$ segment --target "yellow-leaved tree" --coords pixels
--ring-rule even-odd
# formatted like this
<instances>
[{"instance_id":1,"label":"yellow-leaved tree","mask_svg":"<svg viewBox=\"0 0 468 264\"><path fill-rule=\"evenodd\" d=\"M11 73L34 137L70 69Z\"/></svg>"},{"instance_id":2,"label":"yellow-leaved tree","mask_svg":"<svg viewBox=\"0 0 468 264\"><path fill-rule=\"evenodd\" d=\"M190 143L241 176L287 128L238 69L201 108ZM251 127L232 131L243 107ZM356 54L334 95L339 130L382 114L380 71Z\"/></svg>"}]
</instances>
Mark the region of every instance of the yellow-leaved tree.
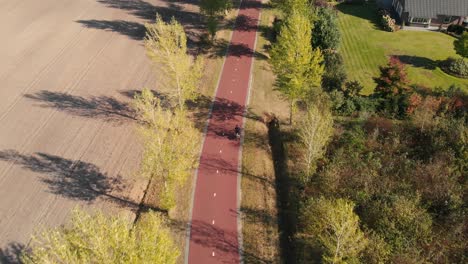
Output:
<instances>
[{"instance_id":1,"label":"yellow-leaved tree","mask_svg":"<svg viewBox=\"0 0 468 264\"><path fill-rule=\"evenodd\" d=\"M315 172L316 166L316 161L324 154L325 148L333 134L333 120L331 112L329 111L327 107L323 106L319 109L316 104L311 104L308 108L308 110L304 119L301 123L299 129L299 134L300 140L304 147L303 159L305 170L305 181L307 181L309 176Z\"/></svg>"},{"instance_id":2,"label":"yellow-leaved tree","mask_svg":"<svg viewBox=\"0 0 468 264\"><path fill-rule=\"evenodd\" d=\"M325 263L358 263L359 254L367 245L368 241L359 227L359 216L354 213L354 202L344 199L333 199L320 198L316 199L311 199L305 203L302 217L302 221L305 225L306 236L321 244L324 250L324 254L323 259Z\"/></svg>"},{"instance_id":3,"label":"yellow-leaved tree","mask_svg":"<svg viewBox=\"0 0 468 264\"><path fill-rule=\"evenodd\" d=\"M21 255L22 261L26 264L50 263L77 264L87 263L91 264L140 263L171 264L176 262L180 252L172 239L169 231L161 217L156 213L150 212L135 225L123 217L109 217L98 211L92 215L75 208L70 222L65 226L43 232L38 236L34 237L30 245L30 249Z\"/></svg>"},{"instance_id":4,"label":"yellow-leaved tree","mask_svg":"<svg viewBox=\"0 0 468 264\"><path fill-rule=\"evenodd\" d=\"M159 100L150 90L145 88L141 94L135 96L134 103L134 107L140 120L144 121L144 124L140 126L140 130L144 143L144 151L142 165L142 173L152 179L160 180L161 184L160 203L161 208L167 210L175 207L175 193L176 189L186 183L197 163L198 152L199 132L193 125L192 121L187 117L187 111L183 108L177 108L173 111L162 107Z\"/></svg>"},{"instance_id":5,"label":"yellow-leaved tree","mask_svg":"<svg viewBox=\"0 0 468 264\"><path fill-rule=\"evenodd\" d=\"M165 23L162 19L160 15L157 15L155 23L145 25L147 31L144 43L149 57L151 58L158 71L158 76L164 89L169 91L176 100L176 104L182 109L185 105L186 100L194 99L202 76L203 66L203 61L201 57L193 58L187 51L187 38L182 25L173 18L169 23Z\"/></svg>"},{"instance_id":6,"label":"yellow-leaved tree","mask_svg":"<svg viewBox=\"0 0 468 264\"><path fill-rule=\"evenodd\" d=\"M304 4L303 8L292 9L281 26L277 42L273 44L271 52L271 62L273 70L276 76L276 85L289 101L291 109L290 112L290 123L292 123L292 113L294 112L297 101L306 99L316 89L320 89L321 80L324 70L323 61L323 57L319 49L312 49L311 42L312 34L311 36L312 26L310 12L307 12L307 6Z\"/></svg>"}]
</instances>

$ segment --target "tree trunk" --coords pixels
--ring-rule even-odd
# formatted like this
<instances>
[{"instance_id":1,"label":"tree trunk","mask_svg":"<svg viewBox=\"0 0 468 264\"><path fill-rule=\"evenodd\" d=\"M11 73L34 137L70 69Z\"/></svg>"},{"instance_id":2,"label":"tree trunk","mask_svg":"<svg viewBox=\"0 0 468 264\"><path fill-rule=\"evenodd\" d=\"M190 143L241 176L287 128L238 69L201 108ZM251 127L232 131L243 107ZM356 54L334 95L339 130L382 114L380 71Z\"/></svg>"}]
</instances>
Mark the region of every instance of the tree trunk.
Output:
<instances>
[{"instance_id":1,"label":"tree trunk","mask_svg":"<svg viewBox=\"0 0 468 264\"><path fill-rule=\"evenodd\" d=\"M290 101L290 114L289 121L289 125L292 125L293 111L293 102L295 101L291 100Z\"/></svg>"}]
</instances>

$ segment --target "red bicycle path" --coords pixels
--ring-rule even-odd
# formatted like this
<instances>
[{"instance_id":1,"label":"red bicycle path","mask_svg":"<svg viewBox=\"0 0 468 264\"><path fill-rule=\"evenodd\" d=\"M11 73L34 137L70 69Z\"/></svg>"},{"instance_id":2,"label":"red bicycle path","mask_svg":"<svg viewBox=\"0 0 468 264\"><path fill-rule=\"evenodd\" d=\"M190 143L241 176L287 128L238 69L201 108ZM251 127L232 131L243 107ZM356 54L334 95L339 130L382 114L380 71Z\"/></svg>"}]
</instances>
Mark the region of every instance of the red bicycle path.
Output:
<instances>
[{"instance_id":1,"label":"red bicycle path","mask_svg":"<svg viewBox=\"0 0 468 264\"><path fill-rule=\"evenodd\" d=\"M240 6L221 74L207 127L197 172L189 230L188 252L186 254L186 263L202 264L215 263L241 263L239 226L240 176L239 167L242 148L241 141L237 140L234 131L236 124L243 128L246 105L248 100L251 74L261 2L260 0L243 0Z\"/></svg>"}]
</instances>

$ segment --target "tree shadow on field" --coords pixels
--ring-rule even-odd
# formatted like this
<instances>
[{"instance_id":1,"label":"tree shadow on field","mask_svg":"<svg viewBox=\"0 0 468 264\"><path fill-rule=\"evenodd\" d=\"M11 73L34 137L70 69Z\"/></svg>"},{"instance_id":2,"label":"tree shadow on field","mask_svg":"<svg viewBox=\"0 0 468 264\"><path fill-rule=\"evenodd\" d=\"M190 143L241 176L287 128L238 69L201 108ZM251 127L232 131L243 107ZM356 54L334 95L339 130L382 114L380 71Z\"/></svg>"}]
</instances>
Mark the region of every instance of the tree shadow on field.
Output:
<instances>
[{"instance_id":1,"label":"tree shadow on field","mask_svg":"<svg viewBox=\"0 0 468 264\"><path fill-rule=\"evenodd\" d=\"M167 2L162 6L157 6L145 1L139 0L98 0L96 1L108 7L127 11L129 13L148 22L154 22L158 13L165 22L169 22L173 17L183 26L188 38L188 46L191 51L196 47L195 43L199 40L201 30L204 28L202 21L202 16L198 13L185 10L179 6L169 1L162 1L162 3ZM123 31L116 31L125 34L126 32L125 27ZM145 28L142 24L141 27ZM132 26L136 26L133 23Z\"/></svg>"},{"instance_id":2,"label":"tree shadow on field","mask_svg":"<svg viewBox=\"0 0 468 264\"><path fill-rule=\"evenodd\" d=\"M139 207L139 203L113 195L112 193L117 193L123 190L126 186L120 175L112 178L104 173L94 164L77 160L66 159L58 156L44 153L35 153L31 155L25 155L13 150L0 151L0 160L12 162L17 165L34 172L41 173L40 180L48 186L49 192L58 195L74 200L80 200L88 202L92 202L99 198L103 198L120 205L136 211ZM154 210L159 210L156 208L150 208Z\"/></svg>"},{"instance_id":3,"label":"tree shadow on field","mask_svg":"<svg viewBox=\"0 0 468 264\"><path fill-rule=\"evenodd\" d=\"M105 31L116 32L129 37L130 38L136 40L143 40L145 36L146 32L145 26L139 23L121 20L98 20L92 19L94 20L81 20L75 21L81 24L87 28L91 28L103 30Z\"/></svg>"},{"instance_id":4,"label":"tree shadow on field","mask_svg":"<svg viewBox=\"0 0 468 264\"><path fill-rule=\"evenodd\" d=\"M402 63L410 65L415 67L422 68L430 70L433 70L437 68L438 62L428 58L416 56L404 55L393 55L393 57L395 57L399 59Z\"/></svg>"},{"instance_id":5,"label":"tree shadow on field","mask_svg":"<svg viewBox=\"0 0 468 264\"><path fill-rule=\"evenodd\" d=\"M0 248L0 263L7 264L20 264L22 263L20 259L21 256L26 247L25 246L24 244L13 242L14 243L9 243L6 247L2 248Z\"/></svg>"},{"instance_id":6,"label":"tree shadow on field","mask_svg":"<svg viewBox=\"0 0 468 264\"><path fill-rule=\"evenodd\" d=\"M120 101L112 97L106 96L94 96L87 98L80 96L71 95L66 93L42 90L34 94L25 94L26 98L40 102L39 107L55 108L61 111L74 115L89 118L95 118L110 122L123 122L131 120L135 121L136 119L134 111L128 103Z\"/></svg>"}]
</instances>

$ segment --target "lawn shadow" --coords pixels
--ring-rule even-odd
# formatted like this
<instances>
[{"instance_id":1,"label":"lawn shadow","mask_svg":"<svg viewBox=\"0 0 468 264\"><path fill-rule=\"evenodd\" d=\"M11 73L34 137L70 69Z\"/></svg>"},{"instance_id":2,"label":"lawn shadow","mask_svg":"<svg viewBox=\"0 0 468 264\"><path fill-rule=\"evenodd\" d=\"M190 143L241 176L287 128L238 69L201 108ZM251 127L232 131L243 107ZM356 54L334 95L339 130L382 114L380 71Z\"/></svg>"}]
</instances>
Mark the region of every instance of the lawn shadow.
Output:
<instances>
[{"instance_id":1,"label":"lawn shadow","mask_svg":"<svg viewBox=\"0 0 468 264\"><path fill-rule=\"evenodd\" d=\"M61 111L74 115L89 118L96 118L108 122L116 122L118 123L128 121L135 121L136 119L134 111L128 103L120 101L112 97L106 96L92 96L88 98L80 96L77 96L61 92L54 92L43 90L33 94L26 94L25 97L38 102L40 107L51 108L55 108Z\"/></svg>"},{"instance_id":2,"label":"lawn shadow","mask_svg":"<svg viewBox=\"0 0 468 264\"><path fill-rule=\"evenodd\" d=\"M130 209L135 212L141 205L137 202L133 201L115 195L112 193L118 193L126 188L126 185L120 176L112 178L100 171L99 167L91 163L75 160L67 159L54 155L38 152L31 155L25 155L13 150L0 151L0 160L11 162L25 169L42 174L39 179L48 186L49 192L58 195L74 200L79 200L87 202L93 202L99 198L103 198L109 201ZM150 208L154 210L158 210L158 208Z\"/></svg>"},{"instance_id":3,"label":"lawn shadow","mask_svg":"<svg viewBox=\"0 0 468 264\"><path fill-rule=\"evenodd\" d=\"M404 55L391 55L394 57L398 58L402 63L410 65L414 67L428 69L428 70L432 70L436 69L439 62L428 58L416 56Z\"/></svg>"},{"instance_id":4,"label":"lawn shadow","mask_svg":"<svg viewBox=\"0 0 468 264\"><path fill-rule=\"evenodd\" d=\"M342 3L337 5L336 4L336 9L341 13L353 16L367 20L373 25L374 29L381 30L380 19L378 13L378 8L376 4L374 3L356 4Z\"/></svg>"},{"instance_id":5,"label":"lawn shadow","mask_svg":"<svg viewBox=\"0 0 468 264\"><path fill-rule=\"evenodd\" d=\"M20 258L23 252L26 248L24 244L13 242L14 243L9 243L6 247L2 248L0 248L0 263L9 264L21 264L22 262Z\"/></svg>"},{"instance_id":6,"label":"lawn shadow","mask_svg":"<svg viewBox=\"0 0 468 264\"><path fill-rule=\"evenodd\" d=\"M98 20L92 19L94 20L78 20L74 22L81 23L84 27L98 29L111 32L116 32L129 37L130 38L136 40L143 40L146 34L146 30L144 26L140 23L121 20Z\"/></svg>"}]
</instances>

